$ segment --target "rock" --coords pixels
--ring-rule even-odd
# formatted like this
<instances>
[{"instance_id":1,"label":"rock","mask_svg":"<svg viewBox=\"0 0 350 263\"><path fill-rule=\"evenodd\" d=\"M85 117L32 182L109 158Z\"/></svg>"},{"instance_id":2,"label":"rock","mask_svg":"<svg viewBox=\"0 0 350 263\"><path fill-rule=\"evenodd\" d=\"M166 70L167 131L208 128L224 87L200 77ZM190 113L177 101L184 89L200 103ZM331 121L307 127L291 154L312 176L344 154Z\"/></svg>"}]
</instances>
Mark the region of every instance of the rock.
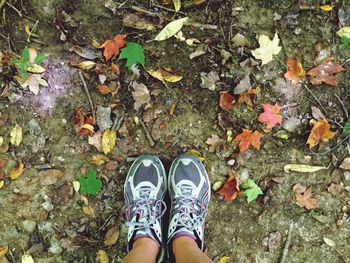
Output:
<instances>
[{"instance_id":1,"label":"rock","mask_svg":"<svg viewBox=\"0 0 350 263\"><path fill-rule=\"evenodd\" d=\"M63 173L61 170L55 169L47 169L49 170L45 170L38 173L39 176L41 185L50 185L54 184L58 182L60 178L62 178L64 174Z\"/></svg>"},{"instance_id":2,"label":"rock","mask_svg":"<svg viewBox=\"0 0 350 263\"><path fill-rule=\"evenodd\" d=\"M212 187L213 191L217 192L215 191L217 191L222 187L223 183L220 181L218 181L214 183Z\"/></svg>"},{"instance_id":3,"label":"rock","mask_svg":"<svg viewBox=\"0 0 350 263\"><path fill-rule=\"evenodd\" d=\"M43 245L42 243L38 243L33 245L28 249L27 253L33 255L38 255L42 253L43 251Z\"/></svg>"},{"instance_id":4,"label":"rock","mask_svg":"<svg viewBox=\"0 0 350 263\"><path fill-rule=\"evenodd\" d=\"M29 233L33 233L36 227L36 222L31 220L24 220L22 223L22 225L25 231Z\"/></svg>"},{"instance_id":5,"label":"rock","mask_svg":"<svg viewBox=\"0 0 350 263\"><path fill-rule=\"evenodd\" d=\"M111 108L109 107L105 107L98 105L96 114L97 116L97 124L102 132L103 131L106 129L108 129L113 126L111 125L113 124L111 120Z\"/></svg>"},{"instance_id":6,"label":"rock","mask_svg":"<svg viewBox=\"0 0 350 263\"><path fill-rule=\"evenodd\" d=\"M345 171L343 175L345 180L345 181L349 181L350 179L350 172L346 171L346 173Z\"/></svg>"},{"instance_id":7,"label":"rock","mask_svg":"<svg viewBox=\"0 0 350 263\"><path fill-rule=\"evenodd\" d=\"M269 236L266 236L262 241L263 246L267 247L269 252L271 253L275 251L278 247L279 248L281 242L282 236L280 232L276 231L269 234Z\"/></svg>"},{"instance_id":8,"label":"rock","mask_svg":"<svg viewBox=\"0 0 350 263\"><path fill-rule=\"evenodd\" d=\"M288 119L283 123L283 125L282 126L284 130L288 131L289 132L296 132L301 123L301 120L297 118L293 117L292 117Z\"/></svg>"},{"instance_id":9,"label":"rock","mask_svg":"<svg viewBox=\"0 0 350 263\"><path fill-rule=\"evenodd\" d=\"M230 166L233 166L235 163L235 159L231 159L226 163Z\"/></svg>"},{"instance_id":10,"label":"rock","mask_svg":"<svg viewBox=\"0 0 350 263\"><path fill-rule=\"evenodd\" d=\"M342 162L340 166L338 166L342 169L346 170L350 170L350 157L346 157Z\"/></svg>"}]
</instances>

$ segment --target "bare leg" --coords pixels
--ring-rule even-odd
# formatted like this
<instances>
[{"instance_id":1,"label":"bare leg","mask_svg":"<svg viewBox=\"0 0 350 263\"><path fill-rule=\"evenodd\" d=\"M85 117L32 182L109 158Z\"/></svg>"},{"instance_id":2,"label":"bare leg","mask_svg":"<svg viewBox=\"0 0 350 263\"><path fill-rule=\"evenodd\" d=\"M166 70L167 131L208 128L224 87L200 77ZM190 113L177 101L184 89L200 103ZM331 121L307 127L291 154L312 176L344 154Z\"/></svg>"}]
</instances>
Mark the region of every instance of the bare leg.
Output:
<instances>
[{"instance_id":1,"label":"bare leg","mask_svg":"<svg viewBox=\"0 0 350 263\"><path fill-rule=\"evenodd\" d=\"M154 263L156 262L156 258L159 251L159 247L156 243L155 241L150 238L146 237L144 237L137 239L134 243L132 249L126 256L122 261L122 263Z\"/></svg>"},{"instance_id":2,"label":"bare leg","mask_svg":"<svg viewBox=\"0 0 350 263\"><path fill-rule=\"evenodd\" d=\"M212 263L212 262L205 253L200 250L197 244L194 240L190 238L185 236L184 236L179 237L174 239L172 248L176 259L176 263Z\"/></svg>"}]
</instances>

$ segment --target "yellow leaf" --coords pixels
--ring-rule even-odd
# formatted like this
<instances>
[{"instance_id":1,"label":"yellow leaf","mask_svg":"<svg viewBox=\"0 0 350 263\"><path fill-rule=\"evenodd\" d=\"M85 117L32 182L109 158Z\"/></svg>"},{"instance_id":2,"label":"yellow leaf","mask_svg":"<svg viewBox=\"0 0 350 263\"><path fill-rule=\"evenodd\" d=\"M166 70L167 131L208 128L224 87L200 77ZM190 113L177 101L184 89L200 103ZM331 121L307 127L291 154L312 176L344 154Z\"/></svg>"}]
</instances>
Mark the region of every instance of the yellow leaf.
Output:
<instances>
[{"instance_id":1,"label":"yellow leaf","mask_svg":"<svg viewBox=\"0 0 350 263\"><path fill-rule=\"evenodd\" d=\"M169 74L164 76L163 75L164 80L168 82L174 83L179 81L184 77L177 75L173 74Z\"/></svg>"},{"instance_id":2,"label":"yellow leaf","mask_svg":"<svg viewBox=\"0 0 350 263\"><path fill-rule=\"evenodd\" d=\"M282 46L278 46L280 41L277 33L275 33L273 40L270 40L268 36L264 35L260 35L258 42L259 42L260 47L256 49L251 51L252 55L257 59L263 60L262 61L262 65L269 63L273 59L273 55L277 55L281 50Z\"/></svg>"},{"instance_id":3,"label":"yellow leaf","mask_svg":"<svg viewBox=\"0 0 350 263\"><path fill-rule=\"evenodd\" d=\"M85 124L81 126L80 125L80 129L84 129L83 128L88 130L92 132L94 132L94 127L90 124Z\"/></svg>"},{"instance_id":4,"label":"yellow leaf","mask_svg":"<svg viewBox=\"0 0 350 263\"><path fill-rule=\"evenodd\" d=\"M45 72L45 68L41 67L40 65L34 64L30 67L28 67L27 71L31 73L35 73L39 74Z\"/></svg>"},{"instance_id":5,"label":"yellow leaf","mask_svg":"<svg viewBox=\"0 0 350 263\"><path fill-rule=\"evenodd\" d=\"M333 7L332 5L324 5L320 6L320 9L324 11L330 11L334 8Z\"/></svg>"},{"instance_id":6,"label":"yellow leaf","mask_svg":"<svg viewBox=\"0 0 350 263\"><path fill-rule=\"evenodd\" d=\"M110 246L116 244L117 241L119 236L119 227L117 226L113 226L115 227L110 228L107 232L105 236L104 243L105 246Z\"/></svg>"},{"instance_id":7,"label":"yellow leaf","mask_svg":"<svg viewBox=\"0 0 350 263\"><path fill-rule=\"evenodd\" d=\"M29 254L24 254L21 259L21 263L34 263L34 261L31 255Z\"/></svg>"},{"instance_id":8,"label":"yellow leaf","mask_svg":"<svg viewBox=\"0 0 350 263\"><path fill-rule=\"evenodd\" d=\"M178 12L181 8L181 0L173 0L175 11Z\"/></svg>"},{"instance_id":9,"label":"yellow leaf","mask_svg":"<svg viewBox=\"0 0 350 263\"><path fill-rule=\"evenodd\" d=\"M0 190L4 185L4 180L0 180ZM1 253L1 246L0 248L0 255Z\"/></svg>"},{"instance_id":10,"label":"yellow leaf","mask_svg":"<svg viewBox=\"0 0 350 263\"><path fill-rule=\"evenodd\" d=\"M341 37L345 37L349 38L350 36L350 27L345 27L341 28L340 30L338 30L336 34L340 37L343 38Z\"/></svg>"},{"instance_id":11,"label":"yellow leaf","mask_svg":"<svg viewBox=\"0 0 350 263\"><path fill-rule=\"evenodd\" d=\"M173 21L166 25L159 33L155 38L156 41L162 41L167 39L171 37L181 30L182 26L183 28L184 23L188 21L188 17L184 17L186 18L181 18Z\"/></svg>"},{"instance_id":12,"label":"yellow leaf","mask_svg":"<svg viewBox=\"0 0 350 263\"><path fill-rule=\"evenodd\" d=\"M146 71L150 74L150 75L159 80L163 82L165 81L173 83L180 81L183 77L179 75L173 73L171 70L164 68L161 67L156 70L151 69Z\"/></svg>"},{"instance_id":13,"label":"yellow leaf","mask_svg":"<svg viewBox=\"0 0 350 263\"><path fill-rule=\"evenodd\" d=\"M284 166L284 170L286 173L290 173L290 171L300 172L304 173L308 173L315 172L320 170L327 169L327 167L321 166L312 166L301 164L288 164Z\"/></svg>"},{"instance_id":14,"label":"yellow leaf","mask_svg":"<svg viewBox=\"0 0 350 263\"><path fill-rule=\"evenodd\" d=\"M80 187L80 182L78 181L73 181L72 183L74 191L77 192L79 191Z\"/></svg>"},{"instance_id":15,"label":"yellow leaf","mask_svg":"<svg viewBox=\"0 0 350 263\"><path fill-rule=\"evenodd\" d=\"M151 69L150 70L146 70L151 76L163 82L164 82L164 80L162 74L159 69L155 70Z\"/></svg>"},{"instance_id":16,"label":"yellow leaf","mask_svg":"<svg viewBox=\"0 0 350 263\"><path fill-rule=\"evenodd\" d=\"M31 35L31 31L29 25L26 25L25 28L25 32L30 36Z\"/></svg>"},{"instance_id":17,"label":"yellow leaf","mask_svg":"<svg viewBox=\"0 0 350 263\"><path fill-rule=\"evenodd\" d=\"M114 130L107 129L103 132L102 139L102 149L105 155L106 154L107 154L113 150L115 146L116 142L116 131Z\"/></svg>"},{"instance_id":18,"label":"yellow leaf","mask_svg":"<svg viewBox=\"0 0 350 263\"><path fill-rule=\"evenodd\" d=\"M109 263L109 261L108 254L103 250L98 250L97 255L97 259L96 257L97 262L104 263Z\"/></svg>"},{"instance_id":19,"label":"yellow leaf","mask_svg":"<svg viewBox=\"0 0 350 263\"><path fill-rule=\"evenodd\" d=\"M13 180L17 179L23 172L24 168L24 164L21 162L19 162L18 166L14 168L10 171L10 178Z\"/></svg>"},{"instance_id":20,"label":"yellow leaf","mask_svg":"<svg viewBox=\"0 0 350 263\"><path fill-rule=\"evenodd\" d=\"M221 258L218 262L219 263L228 263L229 257L225 256Z\"/></svg>"},{"instance_id":21,"label":"yellow leaf","mask_svg":"<svg viewBox=\"0 0 350 263\"><path fill-rule=\"evenodd\" d=\"M83 61L79 63L75 63L71 62L70 64L75 67L82 69L84 69L88 70L92 68L96 65L96 63L92 61Z\"/></svg>"},{"instance_id":22,"label":"yellow leaf","mask_svg":"<svg viewBox=\"0 0 350 263\"><path fill-rule=\"evenodd\" d=\"M5 256L8 251L8 246L0 246L0 257Z\"/></svg>"},{"instance_id":23,"label":"yellow leaf","mask_svg":"<svg viewBox=\"0 0 350 263\"><path fill-rule=\"evenodd\" d=\"M91 217L95 217L95 215L93 207L89 205L86 205L85 207L84 205L82 209L85 214L91 216Z\"/></svg>"},{"instance_id":24,"label":"yellow leaf","mask_svg":"<svg viewBox=\"0 0 350 263\"><path fill-rule=\"evenodd\" d=\"M89 163L97 165L102 165L106 163L108 160L109 162L109 158L104 155L101 154L97 154L93 156L89 159Z\"/></svg>"},{"instance_id":25,"label":"yellow leaf","mask_svg":"<svg viewBox=\"0 0 350 263\"><path fill-rule=\"evenodd\" d=\"M200 152L194 149L190 149L192 150L189 150L185 153L190 154L196 156L200 161L204 161L205 159Z\"/></svg>"},{"instance_id":26,"label":"yellow leaf","mask_svg":"<svg viewBox=\"0 0 350 263\"><path fill-rule=\"evenodd\" d=\"M1 147L4 141L3 137L1 135L0 138L0 145Z\"/></svg>"},{"instance_id":27,"label":"yellow leaf","mask_svg":"<svg viewBox=\"0 0 350 263\"><path fill-rule=\"evenodd\" d=\"M11 136L10 140L11 144L15 146L19 146L22 140L22 130L21 125L20 127L17 123L14 128L11 130L10 135Z\"/></svg>"}]
</instances>

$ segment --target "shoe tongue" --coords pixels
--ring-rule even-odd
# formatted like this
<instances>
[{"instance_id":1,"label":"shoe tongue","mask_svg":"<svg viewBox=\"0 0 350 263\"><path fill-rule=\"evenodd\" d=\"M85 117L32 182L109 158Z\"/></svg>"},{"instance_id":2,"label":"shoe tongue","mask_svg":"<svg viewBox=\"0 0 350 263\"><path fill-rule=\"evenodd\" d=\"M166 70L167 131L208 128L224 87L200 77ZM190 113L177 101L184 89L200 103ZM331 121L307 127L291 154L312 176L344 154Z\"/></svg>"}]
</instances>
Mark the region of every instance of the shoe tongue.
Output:
<instances>
[{"instance_id":1,"label":"shoe tongue","mask_svg":"<svg viewBox=\"0 0 350 263\"><path fill-rule=\"evenodd\" d=\"M193 187L190 185L185 183L181 185L180 188L181 194L184 196L190 196L192 195Z\"/></svg>"}]
</instances>

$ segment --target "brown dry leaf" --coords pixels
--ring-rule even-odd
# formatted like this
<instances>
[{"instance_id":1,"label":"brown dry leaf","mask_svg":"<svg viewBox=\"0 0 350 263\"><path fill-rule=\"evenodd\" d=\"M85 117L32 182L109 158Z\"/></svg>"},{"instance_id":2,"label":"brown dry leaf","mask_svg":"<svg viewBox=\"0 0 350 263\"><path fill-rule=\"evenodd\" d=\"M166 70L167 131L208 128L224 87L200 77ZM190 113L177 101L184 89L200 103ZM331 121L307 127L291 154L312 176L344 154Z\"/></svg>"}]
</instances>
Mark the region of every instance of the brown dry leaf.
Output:
<instances>
[{"instance_id":1,"label":"brown dry leaf","mask_svg":"<svg viewBox=\"0 0 350 263\"><path fill-rule=\"evenodd\" d=\"M10 173L10 178L13 180L17 179L23 172L24 170L24 164L21 162L19 162L16 167L11 170Z\"/></svg>"},{"instance_id":2,"label":"brown dry leaf","mask_svg":"<svg viewBox=\"0 0 350 263\"><path fill-rule=\"evenodd\" d=\"M309 210L313 209L317 203L317 198L313 197L311 187L304 192L302 193L296 193L295 196L296 200L296 204L301 207L304 207Z\"/></svg>"},{"instance_id":3,"label":"brown dry leaf","mask_svg":"<svg viewBox=\"0 0 350 263\"><path fill-rule=\"evenodd\" d=\"M96 65L96 63L92 61L83 61L78 63L74 62L70 62L70 66L71 65L74 67L80 68L81 69L88 70L92 68Z\"/></svg>"},{"instance_id":4,"label":"brown dry leaf","mask_svg":"<svg viewBox=\"0 0 350 263\"><path fill-rule=\"evenodd\" d=\"M109 263L109 261L108 254L103 250L98 250L96 257L96 261L100 263Z\"/></svg>"},{"instance_id":5,"label":"brown dry leaf","mask_svg":"<svg viewBox=\"0 0 350 263\"><path fill-rule=\"evenodd\" d=\"M104 243L105 246L110 246L115 245L119 237L119 226L115 226L111 228L107 231L107 232L105 236Z\"/></svg>"},{"instance_id":6,"label":"brown dry leaf","mask_svg":"<svg viewBox=\"0 0 350 263\"><path fill-rule=\"evenodd\" d=\"M154 70L155 69L146 70L151 76L163 82L169 82L174 83L180 81L183 77L175 73L169 68L163 67L159 67L158 69Z\"/></svg>"},{"instance_id":7,"label":"brown dry leaf","mask_svg":"<svg viewBox=\"0 0 350 263\"><path fill-rule=\"evenodd\" d=\"M146 17L145 17L144 13L127 13L129 14L125 14L123 18L123 24L128 27L144 30L151 31L156 29L156 27L152 21Z\"/></svg>"},{"instance_id":8,"label":"brown dry leaf","mask_svg":"<svg viewBox=\"0 0 350 263\"><path fill-rule=\"evenodd\" d=\"M86 205L85 207L84 205L82 209L85 214L92 217L95 217L95 215L93 207L89 205Z\"/></svg>"},{"instance_id":9,"label":"brown dry leaf","mask_svg":"<svg viewBox=\"0 0 350 263\"><path fill-rule=\"evenodd\" d=\"M314 121L312 130L311 131L307 141L306 144L309 144L310 149L316 146L321 141L327 142L334 137L337 132L333 132L330 130L330 126L327 120L323 119L319 121Z\"/></svg>"},{"instance_id":10,"label":"brown dry leaf","mask_svg":"<svg viewBox=\"0 0 350 263\"><path fill-rule=\"evenodd\" d=\"M109 158L102 154L95 154L97 155L93 155L89 160L89 163L97 165L102 165L109 161Z\"/></svg>"},{"instance_id":11,"label":"brown dry leaf","mask_svg":"<svg viewBox=\"0 0 350 263\"><path fill-rule=\"evenodd\" d=\"M306 73L298 59L290 58L289 58L287 62L288 67L288 71L284 74L285 78L292 81L293 84L295 84L299 82L304 76L305 78Z\"/></svg>"},{"instance_id":12,"label":"brown dry leaf","mask_svg":"<svg viewBox=\"0 0 350 263\"><path fill-rule=\"evenodd\" d=\"M212 137L207 139L205 143L209 145L209 152L215 152L216 149L222 140L223 139L220 139L217 135L213 134L211 135Z\"/></svg>"},{"instance_id":13,"label":"brown dry leaf","mask_svg":"<svg viewBox=\"0 0 350 263\"><path fill-rule=\"evenodd\" d=\"M115 130L105 129L102 136L102 149L105 155L106 154L107 154L113 150L115 146L116 142L116 132Z\"/></svg>"},{"instance_id":14,"label":"brown dry leaf","mask_svg":"<svg viewBox=\"0 0 350 263\"><path fill-rule=\"evenodd\" d=\"M192 0L192 2L196 5L198 5L203 3L207 0Z\"/></svg>"},{"instance_id":15,"label":"brown dry leaf","mask_svg":"<svg viewBox=\"0 0 350 263\"><path fill-rule=\"evenodd\" d=\"M104 84L99 84L97 87L100 93L104 95L107 94L112 93L110 94L114 97L118 92L120 87L120 83L118 82L112 81L108 86Z\"/></svg>"},{"instance_id":16,"label":"brown dry leaf","mask_svg":"<svg viewBox=\"0 0 350 263\"><path fill-rule=\"evenodd\" d=\"M254 89L250 89L246 91L245 91L239 95L238 103L244 103L248 106L251 107L253 106L253 102L257 95L260 91L260 87L259 86Z\"/></svg>"},{"instance_id":17,"label":"brown dry leaf","mask_svg":"<svg viewBox=\"0 0 350 263\"><path fill-rule=\"evenodd\" d=\"M88 141L89 144L94 146L99 152L102 152L102 135L101 131L97 131L93 136L89 136Z\"/></svg>"},{"instance_id":18,"label":"brown dry leaf","mask_svg":"<svg viewBox=\"0 0 350 263\"><path fill-rule=\"evenodd\" d=\"M324 82L327 84L334 86L336 85L336 79L335 74L336 74L344 70L344 68L340 65L337 62L333 61L333 57L329 57L325 59L324 59L320 65L308 71L307 74L310 75L311 79L310 78L310 83L314 85L318 85Z\"/></svg>"},{"instance_id":19,"label":"brown dry leaf","mask_svg":"<svg viewBox=\"0 0 350 263\"><path fill-rule=\"evenodd\" d=\"M221 91L220 94L219 104L220 108L226 111L233 109L233 108L235 105L235 99L232 95L227 92L229 91Z\"/></svg>"},{"instance_id":20,"label":"brown dry leaf","mask_svg":"<svg viewBox=\"0 0 350 263\"><path fill-rule=\"evenodd\" d=\"M319 108L315 107L316 106L311 106L312 116L315 119L319 121L323 119L325 119L325 117Z\"/></svg>"},{"instance_id":21,"label":"brown dry leaf","mask_svg":"<svg viewBox=\"0 0 350 263\"><path fill-rule=\"evenodd\" d=\"M150 94L149 91L145 85L141 83L137 83L135 80L133 83L133 87L134 91L132 91L132 95L135 101L134 105L134 109L136 110L140 109L142 105L149 103L151 100Z\"/></svg>"},{"instance_id":22,"label":"brown dry leaf","mask_svg":"<svg viewBox=\"0 0 350 263\"><path fill-rule=\"evenodd\" d=\"M61 170L55 169L50 169L46 170L40 171L38 175L40 179L40 184L43 185L52 185L57 183L64 175L64 174Z\"/></svg>"}]
</instances>

